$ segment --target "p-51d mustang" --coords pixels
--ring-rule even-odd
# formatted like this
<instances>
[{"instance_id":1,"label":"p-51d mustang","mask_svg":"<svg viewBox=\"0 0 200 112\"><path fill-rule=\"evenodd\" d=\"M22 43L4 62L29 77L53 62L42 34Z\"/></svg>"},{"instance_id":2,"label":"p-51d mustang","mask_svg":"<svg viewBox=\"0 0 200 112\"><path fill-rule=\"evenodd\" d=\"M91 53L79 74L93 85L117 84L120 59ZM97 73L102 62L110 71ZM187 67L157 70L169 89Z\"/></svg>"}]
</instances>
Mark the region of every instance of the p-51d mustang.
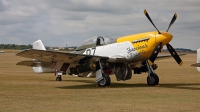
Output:
<instances>
[{"instance_id":1,"label":"p-51d mustang","mask_svg":"<svg viewBox=\"0 0 200 112\"><path fill-rule=\"evenodd\" d=\"M148 32L137 34L130 35L117 38L105 37L97 36L99 37L89 39L85 41L82 45L76 48L74 52L71 53L54 51L47 51L44 49L36 49L38 48L23 51L15 55L33 59L33 62L39 64L43 63L47 63L48 67L47 68L51 67L55 69L57 76L56 80L61 81L62 79L61 77L63 73L67 73L70 75L74 74L83 77L95 77L98 84L101 87L109 86L111 82L109 75L115 74L117 81L131 79L132 75L132 70L134 70L134 74L140 74L143 72L148 72L147 81L148 85L157 85L159 82L159 78L154 71L158 67L154 64L155 58L163 56L158 56L158 54L164 45L166 45L168 50L179 65L181 66L183 62L182 61L179 56L174 49L169 43L172 39L172 34L168 33L168 31L177 18L177 14L175 13L172 19L166 32L158 30L154 24L146 10L143 11L146 16L156 29L157 31Z\"/></svg>"}]
</instances>

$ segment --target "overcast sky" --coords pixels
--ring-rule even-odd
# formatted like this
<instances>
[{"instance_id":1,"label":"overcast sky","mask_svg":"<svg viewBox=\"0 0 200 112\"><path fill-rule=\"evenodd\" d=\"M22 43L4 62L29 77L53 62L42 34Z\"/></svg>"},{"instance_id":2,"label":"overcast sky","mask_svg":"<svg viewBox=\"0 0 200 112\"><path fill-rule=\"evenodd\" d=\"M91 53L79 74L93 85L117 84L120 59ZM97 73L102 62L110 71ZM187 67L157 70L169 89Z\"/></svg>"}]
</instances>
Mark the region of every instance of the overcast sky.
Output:
<instances>
[{"instance_id":1,"label":"overcast sky","mask_svg":"<svg viewBox=\"0 0 200 112\"><path fill-rule=\"evenodd\" d=\"M96 36L105 36L118 37L131 34L144 32L151 31L155 31L155 29L143 13L144 9L146 9L151 17L154 23L160 31L166 31L169 24L174 14L177 13L178 17L174 24L170 29L169 32L173 34L174 38L170 43L174 48L189 48L195 50L200 47L200 0L0 0L0 44L14 44L23 45L32 44L35 40L41 39L46 46L52 46L65 47L66 45L71 46L75 46L79 45L88 38Z\"/></svg>"}]
</instances>

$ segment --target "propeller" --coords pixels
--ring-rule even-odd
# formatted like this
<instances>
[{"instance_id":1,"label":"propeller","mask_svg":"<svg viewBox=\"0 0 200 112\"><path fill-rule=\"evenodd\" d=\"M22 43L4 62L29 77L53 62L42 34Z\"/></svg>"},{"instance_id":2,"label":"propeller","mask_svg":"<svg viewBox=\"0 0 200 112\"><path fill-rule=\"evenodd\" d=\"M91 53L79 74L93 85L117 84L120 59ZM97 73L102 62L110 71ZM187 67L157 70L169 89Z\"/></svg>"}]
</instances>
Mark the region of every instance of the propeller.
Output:
<instances>
[{"instance_id":1,"label":"propeller","mask_svg":"<svg viewBox=\"0 0 200 112\"><path fill-rule=\"evenodd\" d=\"M150 65L153 65L154 62L157 57L157 56L160 51L162 47L162 42L160 42L154 49L148 61Z\"/></svg>"},{"instance_id":2,"label":"propeller","mask_svg":"<svg viewBox=\"0 0 200 112\"><path fill-rule=\"evenodd\" d=\"M157 30L160 35L161 33L160 32L154 24L149 15L147 11L146 10L145 8L144 13L149 20L156 29Z\"/></svg>"},{"instance_id":3,"label":"propeller","mask_svg":"<svg viewBox=\"0 0 200 112\"><path fill-rule=\"evenodd\" d=\"M172 56L180 66L183 64L182 60L181 59L172 46L168 43L166 45L168 50ZM159 46L163 47L162 46L162 43L159 43L154 49L148 61L150 64L154 62L159 52L157 51L161 49L160 48ZM154 24L146 10L145 8L144 13L149 20L156 29L158 32L158 34L162 34L161 33ZM177 18L177 14L175 13L170 23L166 32L168 32L170 28L173 24Z\"/></svg>"},{"instance_id":4,"label":"propeller","mask_svg":"<svg viewBox=\"0 0 200 112\"><path fill-rule=\"evenodd\" d=\"M166 44L168 50L173 57L180 66L183 64L182 60L181 59L172 46L168 43L169 44Z\"/></svg>"},{"instance_id":5,"label":"propeller","mask_svg":"<svg viewBox=\"0 0 200 112\"><path fill-rule=\"evenodd\" d=\"M177 18L177 14L175 13L170 23L166 32L168 32L168 31L173 24Z\"/></svg>"}]
</instances>

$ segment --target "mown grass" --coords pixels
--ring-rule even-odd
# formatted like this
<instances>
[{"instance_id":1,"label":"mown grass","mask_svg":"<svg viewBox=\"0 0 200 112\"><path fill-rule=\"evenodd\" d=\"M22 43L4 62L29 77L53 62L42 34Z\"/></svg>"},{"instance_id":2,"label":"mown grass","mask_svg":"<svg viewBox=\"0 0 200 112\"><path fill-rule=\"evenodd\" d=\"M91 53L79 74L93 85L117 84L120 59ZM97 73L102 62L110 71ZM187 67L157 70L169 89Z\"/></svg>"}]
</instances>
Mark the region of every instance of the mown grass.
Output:
<instances>
[{"instance_id":1,"label":"mown grass","mask_svg":"<svg viewBox=\"0 0 200 112\"><path fill-rule=\"evenodd\" d=\"M131 80L119 82L117 82L114 76L111 76L112 83L110 88L104 88L96 87L95 80L96 79L74 77L70 76L63 76L63 82L56 82L54 74L49 73L47 74L35 74L30 67L16 66L15 64L19 61L25 60L25 58L15 56L15 53L5 53L0 55L0 107L0 111L4 112L5 111L54 111L81 112L86 111L123 112L138 111L142 112L145 111L152 112L159 111L163 112L180 111L199 111L200 107L200 74L195 67L190 67L190 63L191 64L196 62L196 54L190 54L181 57L184 62L183 66L179 67L172 58L161 60L156 62L159 66L156 72L160 78L160 82L159 86L147 86L146 82L146 78L147 74L133 75Z\"/></svg>"}]
</instances>

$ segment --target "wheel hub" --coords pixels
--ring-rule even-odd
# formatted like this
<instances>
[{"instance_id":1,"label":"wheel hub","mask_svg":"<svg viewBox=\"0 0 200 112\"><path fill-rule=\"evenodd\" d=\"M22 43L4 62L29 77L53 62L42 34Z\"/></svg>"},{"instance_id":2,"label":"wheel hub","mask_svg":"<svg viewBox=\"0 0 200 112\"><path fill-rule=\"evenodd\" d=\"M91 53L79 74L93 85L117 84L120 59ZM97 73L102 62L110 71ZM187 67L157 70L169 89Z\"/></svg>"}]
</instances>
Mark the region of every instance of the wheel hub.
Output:
<instances>
[{"instance_id":1,"label":"wheel hub","mask_svg":"<svg viewBox=\"0 0 200 112\"><path fill-rule=\"evenodd\" d=\"M155 80L153 76L151 76L148 78L148 82L151 84L154 84Z\"/></svg>"},{"instance_id":2,"label":"wheel hub","mask_svg":"<svg viewBox=\"0 0 200 112\"><path fill-rule=\"evenodd\" d=\"M99 83L101 85L105 85L106 81L107 80L103 77L104 78L100 80Z\"/></svg>"}]
</instances>

